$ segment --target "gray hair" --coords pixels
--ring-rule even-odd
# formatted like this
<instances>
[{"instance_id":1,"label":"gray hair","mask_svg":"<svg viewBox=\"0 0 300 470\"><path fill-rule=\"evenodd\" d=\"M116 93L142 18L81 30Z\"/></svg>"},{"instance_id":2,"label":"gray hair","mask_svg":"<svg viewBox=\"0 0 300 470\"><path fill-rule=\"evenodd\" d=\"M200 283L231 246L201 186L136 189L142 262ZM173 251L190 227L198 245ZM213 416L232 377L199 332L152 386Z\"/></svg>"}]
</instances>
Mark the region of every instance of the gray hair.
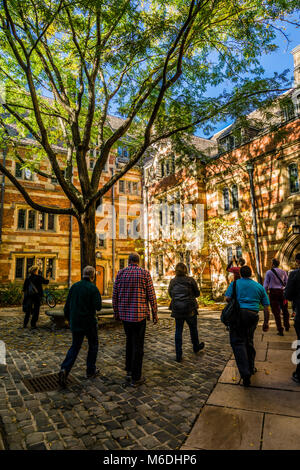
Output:
<instances>
[{"instance_id":1,"label":"gray hair","mask_svg":"<svg viewBox=\"0 0 300 470\"><path fill-rule=\"evenodd\" d=\"M140 260L140 258L138 254L139 253L131 253L128 258L128 264L133 263L139 264Z\"/></svg>"},{"instance_id":2,"label":"gray hair","mask_svg":"<svg viewBox=\"0 0 300 470\"><path fill-rule=\"evenodd\" d=\"M86 266L83 270L83 277L87 277L91 279L95 276L95 271L96 271L94 267L90 266Z\"/></svg>"}]
</instances>

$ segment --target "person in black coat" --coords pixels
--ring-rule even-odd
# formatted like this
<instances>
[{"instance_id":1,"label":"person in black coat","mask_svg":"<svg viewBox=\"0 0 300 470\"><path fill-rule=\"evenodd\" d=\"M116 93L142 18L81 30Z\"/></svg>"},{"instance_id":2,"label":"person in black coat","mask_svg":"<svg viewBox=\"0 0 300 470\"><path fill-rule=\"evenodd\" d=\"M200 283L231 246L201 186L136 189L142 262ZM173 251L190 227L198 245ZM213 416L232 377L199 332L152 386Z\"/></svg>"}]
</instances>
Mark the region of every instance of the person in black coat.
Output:
<instances>
[{"instance_id":1,"label":"person in black coat","mask_svg":"<svg viewBox=\"0 0 300 470\"><path fill-rule=\"evenodd\" d=\"M286 299L292 301L293 305L293 309L295 312L294 325L297 336L298 341L300 341L300 253L296 253L295 260L298 269L293 270L289 275L286 287L285 288L284 295ZM300 362L297 364L296 371L293 373L292 378L296 383L300 383ZM300 360L300 356L298 352L298 361ZM298 346L297 350L300 350L300 346Z\"/></svg>"},{"instance_id":2,"label":"person in black coat","mask_svg":"<svg viewBox=\"0 0 300 470\"><path fill-rule=\"evenodd\" d=\"M171 303L170 307L172 311L171 317L175 318L176 325L175 338L176 360L177 362L181 362L182 358L182 334L185 320L189 327L194 352L196 353L204 348L204 342L199 343L197 325L198 305L196 299L200 294L198 286L195 280L187 275L187 269L186 265L182 263L177 263L175 270L176 277L171 280L169 286L168 291L171 298Z\"/></svg>"},{"instance_id":3,"label":"person in black coat","mask_svg":"<svg viewBox=\"0 0 300 470\"><path fill-rule=\"evenodd\" d=\"M43 291L42 284L48 284L49 280L38 274L39 266L32 266L29 270L29 276L25 280L23 287L24 296L23 303L23 311L25 314L23 327L26 328L29 321L30 315L32 315L31 322L31 328L36 330L36 324L38 320L41 301L43 295Z\"/></svg>"}]
</instances>

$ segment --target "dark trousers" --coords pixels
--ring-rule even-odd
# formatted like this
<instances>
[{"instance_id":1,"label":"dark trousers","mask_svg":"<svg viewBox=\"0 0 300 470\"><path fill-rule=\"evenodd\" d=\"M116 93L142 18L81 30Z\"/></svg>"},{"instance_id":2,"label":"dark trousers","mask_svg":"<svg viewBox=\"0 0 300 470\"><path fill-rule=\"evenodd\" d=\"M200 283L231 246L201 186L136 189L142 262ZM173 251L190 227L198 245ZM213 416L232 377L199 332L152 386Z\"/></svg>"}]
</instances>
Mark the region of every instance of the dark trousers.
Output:
<instances>
[{"instance_id":1,"label":"dark trousers","mask_svg":"<svg viewBox=\"0 0 300 470\"><path fill-rule=\"evenodd\" d=\"M254 370L256 352L254 346L254 334L259 318L258 314L253 313L253 322L251 322L251 325L243 323L236 327L230 327L230 342L235 358L238 369L240 374L242 378L252 375ZM243 314L243 310L247 309L241 309L241 314Z\"/></svg>"},{"instance_id":2,"label":"dark trousers","mask_svg":"<svg viewBox=\"0 0 300 470\"><path fill-rule=\"evenodd\" d=\"M190 331L191 343L192 341L194 353L195 352L197 352L199 347L199 342L197 326L197 315L192 316L194 317L188 317L184 319L175 319L176 323L175 338L175 342L176 356L181 357L182 355L182 335L184 326L184 322L186 321L189 327Z\"/></svg>"},{"instance_id":3,"label":"dark trousers","mask_svg":"<svg viewBox=\"0 0 300 470\"><path fill-rule=\"evenodd\" d=\"M299 340L300 342L300 300L296 301L295 302L295 308L296 314L294 322L294 326L296 333L298 342ZM299 378L300 378L300 362L297 365L296 369L296 373ZM300 361L300 344L297 349L298 351L297 356L298 354L298 360Z\"/></svg>"},{"instance_id":4,"label":"dark trousers","mask_svg":"<svg viewBox=\"0 0 300 470\"><path fill-rule=\"evenodd\" d=\"M283 315L283 323L285 328L288 329L290 328L289 320L289 316L288 305L284 298L283 289L270 289L269 297L270 301L271 309L274 316L278 332L283 332L283 329L281 319L281 310Z\"/></svg>"},{"instance_id":5,"label":"dark trousers","mask_svg":"<svg viewBox=\"0 0 300 470\"><path fill-rule=\"evenodd\" d=\"M89 347L88 352L86 364L86 370L87 374L91 374L95 373L96 369L96 362L98 350L98 330L96 325L95 327L85 331L75 332L77 331L72 332L72 345L67 354L65 359L61 365L61 369L65 369L69 373L75 362L82 345L85 335L87 338Z\"/></svg>"},{"instance_id":6,"label":"dark trousers","mask_svg":"<svg viewBox=\"0 0 300 470\"><path fill-rule=\"evenodd\" d=\"M35 327L39 317L40 304L41 302L40 296L36 295L30 299L29 300L28 298L26 311L24 319L24 327L26 327L29 321L30 315L32 315L31 322L31 327Z\"/></svg>"},{"instance_id":7,"label":"dark trousers","mask_svg":"<svg viewBox=\"0 0 300 470\"><path fill-rule=\"evenodd\" d=\"M124 330L126 335L126 371L132 375L132 380L136 381L140 379L142 374L142 365L144 353L144 342L146 327L146 319L142 320L143 321L133 322L123 321Z\"/></svg>"}]
</instances>

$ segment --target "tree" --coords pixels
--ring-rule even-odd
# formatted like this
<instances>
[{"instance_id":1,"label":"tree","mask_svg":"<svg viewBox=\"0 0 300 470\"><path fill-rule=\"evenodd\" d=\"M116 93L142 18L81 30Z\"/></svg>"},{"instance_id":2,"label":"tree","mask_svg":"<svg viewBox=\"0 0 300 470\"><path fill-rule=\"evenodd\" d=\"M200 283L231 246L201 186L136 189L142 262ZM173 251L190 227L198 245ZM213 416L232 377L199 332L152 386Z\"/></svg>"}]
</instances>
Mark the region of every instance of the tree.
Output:
<instances>
[{"instance_id":1,"label":"tree","mask_svg":"<svg viewBox=\"0 0 300 470\"><path fill-rule=\"evenodd\" d=\"M258 106L262 99L271 99L281 90L280 75L265 80L257 57L274 49L275 21L296 10L298 0L178 0L141 2L130 0L1 0L0 5L0 80L5 85L6 99L2 105L5 111L0 120L2 145L11 144L15 150L15 158L38 174L49 177L53 172L72 207L63 209L46 206L36 203L13 175L0 162L0 170L16 187L30 206L42 212L73 215L77 219L80 233L82 266L88 264L95 266L95 213L98 200L156 144L170 138L176 147L182 149L188 134L201 124L208 131L215 122L226 115L235 116ZM100 185L101 175L110 153L120 140L125 141L130 150L130 159L106 184ZM9 125L16 126L19 138L30 134L35 140L40 152L39 157L32 162L17 153L16 138L9 133ZM229 80L235 85L232 93L223 92L216 98L207 98L207 90ZM88 172L86 157L90 149L97 149L97 160L91 177ZM123 118L116 130L110 126L109 115L114 111ZM64 161L58 159L55 145L62 142L67 151ZM39 166L41 159L49 159L50 174L41 171ZM80 187L76 187L71 179L75 167L78 171ZM189 146L185 151L195 151Z\"/></svg>"}]
</instances>

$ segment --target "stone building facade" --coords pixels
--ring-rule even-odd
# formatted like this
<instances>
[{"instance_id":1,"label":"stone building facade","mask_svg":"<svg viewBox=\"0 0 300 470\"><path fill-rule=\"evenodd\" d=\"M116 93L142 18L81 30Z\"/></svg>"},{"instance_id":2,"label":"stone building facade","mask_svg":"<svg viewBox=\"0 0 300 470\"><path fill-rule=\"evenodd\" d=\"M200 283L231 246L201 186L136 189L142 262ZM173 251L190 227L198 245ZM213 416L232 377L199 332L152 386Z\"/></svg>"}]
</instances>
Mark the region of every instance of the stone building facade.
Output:
<instances>
[{"instance_id":1,"label":"stone building facade","mask_svg":"<svg viewBox=\"0 0 300 470\"><path fill-rule=\"evenodd\" d=\"M80 279L80 242L77 221L68 215L52 215L39 213L30 207L19 192L7 178L3 179L2 183L0 265L0 282L2 286L14 282L18 284L23 283L30 267L34 264L38 264L43 275L50 273L50 283L62 287L69 286ZM102 294L110 294L115 273L126 265L128 254L136 249L135 238L127 237L127 233L133 223L140 215L142 199L141 173L139 168L133 168L104 197L97 209L96 222L97 239L96 254L97 284ZM61 208L68 208L71 204L54 178L47 178L25 169L13 158L13 149L6 149L0 155L1 160L30 194L34 202ZM118 151L111 154L101 178L100 185L105 184L127 158L120 146ZM19 143L18 151L21 157L36 158L30 138ZM94 164L94 156L92 151L87 162L91 171ZM74 185L79 187L77 170L74 170L73 177ZM45 163L41 163L40 170L46 172L50 170ZM126 196L126 208L122 207L124 196ZM58 154L64 150L60 148Z\"/></svg>"},{"instance_id":2,"label":"stone building facade","mask_svg":"<svg viewBox=\"0 0 300 470\"><path fill-rule=\"evenodd\" d=\"M97 210L96 230L97 285L102 293L110 295L113 281L118 270L124 268L129 253L136 250L144 253L145 267L150 270L159 296L166 297L166 289L177 262L183 261L201 286L203 295L221 296L230 279L225 267L233 256L243 256L252 267L258 279L263 277L273 257L279 257L283 268L288 270L293 267L293 254L300 249L300 158L300 73L300 45L293 50L295 79L294 88L274 102L272 128L257 124L263 117L254 112L249 117L249 126L239 129L235 123L208 139L192 137L196 153L193 158L176 155L168 141L154 148L141 167L135 167L106 194ZM30 266L34 263L38 263L43 274L50 271L51 283L66 287L80 278L80 243L76 220L64 215L52 216L37 213L28 206L18 190L4 177L2 181L0 216L0 284L22 283ZM54 180L31 174L29 170L20 168L7 149L2 151L2 161L22 183L35 201L68 208L70 203ZM105 183L129 157L121 146L118 151L111 154L100 183ZM33 152L32 143L27 138L20 147L20 153ZM95 156L91 153L88 163L89 169L93 168ZM76 171L73 183L78 184Z\"/></svg>"},{"instance_id":3,"label":"stone building facade","mask_svg":"<svg viewBox=\"0 0 300 470\"><path fill-rule=\"evenodd\" d=\"M221 297L232 276L226 272L226 266L233 256L243 256L252 268L258 280L262 279L274 256L279 258L284 269L289 270L293 268L293 254L300 249L300 189L299 185L300 159L300 91L299 87L300 45L293 50L295 79L294 88L277 100L272 107L272 118L267 127L260 113L255 112L248 116L248 126L239 130L235 123L207 139L194 138L194 146L199 149L199 155L185 163L182 170L168 162L172 156L172 149L165 143L145 166L145 183L149 172L149 183L144 190L146 220L144 225L148 227L148 237L146 241L146 260L158 287L165 291L170 278L174 275L175 264L180 261L186 262L190 272L200 283L204 294L210 291L217 297ZM203 219L200 223L204 229L202 249L190 250L186 239L176 242L169 231L164 235L164 227L172 224L172 194L176 190L184 212L184 204L203 204ZM161 201L165 202L166 209L157 207ZM202 163L202 154L206 154L206 164ZM250 179L253 183L252 199ZM163 219L164 211L169 214ZM199 225L196 232L202 232ZM158 226L161 232L153 229ZM255 246L255 237L257 241L257 250Z\"/></svg>"}]
</instances>

